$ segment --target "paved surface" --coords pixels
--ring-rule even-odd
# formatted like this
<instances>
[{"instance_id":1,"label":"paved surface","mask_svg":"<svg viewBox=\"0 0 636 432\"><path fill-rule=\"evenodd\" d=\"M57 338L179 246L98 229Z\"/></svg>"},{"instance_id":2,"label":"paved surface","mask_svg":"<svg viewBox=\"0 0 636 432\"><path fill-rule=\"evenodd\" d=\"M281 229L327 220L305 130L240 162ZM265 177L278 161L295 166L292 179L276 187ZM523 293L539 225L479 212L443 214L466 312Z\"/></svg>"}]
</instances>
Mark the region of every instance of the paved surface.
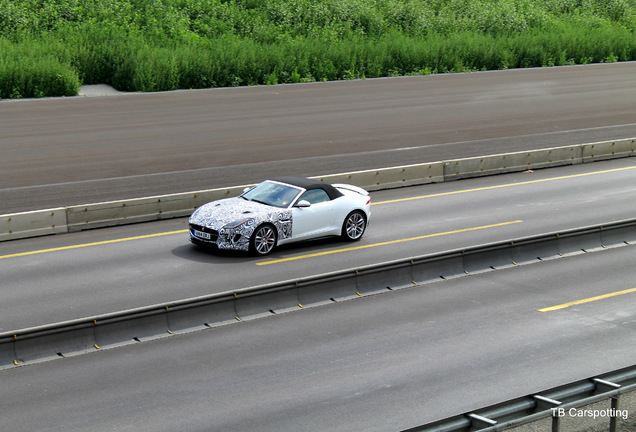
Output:
<instances>
[{"instance_id":1,"label":"paved surface","mask_svg":"<svg viewBox=\"0 0 636 432\"><path fill-rule=\"evenodd\" d=\"M109 96L122 94L122 93L110 86L103 84L98 84L96 85L87 85L81 86L79 92L79 96L86 96L90 97L97 96Z\"/></svg>"},{"instance_id":2,"label":"paved surface","mask_svg":"<svg viewBox=\"0 0 636 432\"><path fill-rule=\"evenodd\" d=\"M631 365L636 357L636 294L626 294L551 312L537 312L542 308L636 287L633 270L624 264L636 260L634 245L618 248L433 283L427 285L220 327L185 335L0 371L3 430L20 431L217 431L397 431Z\"/></svg>"},{"instance_id":3,"label":"paved surface","mask_svg":"<svg viewBox=\"0 0 636 432\"><path fill-rule=\"evenodd\" d=\"M608 410L612 407L609 399L602 402L577 408L573 416L567 414L561 418L560 429L561 432L606 432L610 431L610 418L605 416L600 416L596 418L592 415L584 416L580 416L580 410ZM620 394L619 410L626 412L629 416L625 419L619 415L617 427L617 432L636 432L636 391L630 391L632 392ZM538 421L514 427L503 429L507 432L552 432L552 420L549 418Z\"/></svg>"},{"instance_id":4,"label":"paved surface","mask_svg":"<svg viewBox=\"0 0 636 432\"><path fill-rule=\"evenodd\" d=\"M636 63L625 63L318 83L106 96L8 101L0 101L0 214L60 206L190 191L257 182L270 175L317 175L589 142L636 136Z\"/></svg>"},{"instance_id":5,"label":"paved surface","mask_svg":"<svg viewBox=\"0 0 636 432\"><path fill-rule=\"evenodd\" d=\"M634 357L634 296L621 296L543 315L538 308L635 287L631 246L431 284L426 286L112 350L1 371L2 430L50 430L221 431L234 430L400 430L633 364ZM414 162L513 150L634 136L634 63L287 86L27 101L0 102L0 151L0 200L6 209L117 198L236 184L269 171L314 174L393 164L405 159ZM233 278L256 263L243 258L193 252L181 234L133 242L33 255L26 259L2 259L2 318L12 316L9 324L46 322L119 308L123 304L144 305L214 287L217 274ZM378 221L363 241L439 232L514 215L525 222L496 232L476 232L451 243L446 235L420 243L429 251L551 229L633 215L632 178L587 176L557 187L544 182L505 193L491 189L473 197L451 195L418 205L374 211ZM184 227L183 219L2 244L2 255L118 238ZM299 266L268 266L267 277L301 274L324 265L350 266L411 252L411 241L395 248L371 248L372 253ZM311 251L337 249L337 245L328 243L280 251L279 257L296 257ZM452 192L460 183L427 186L417 191ZM472 179L474 187L494 186L495 178ZM397 213L409 223L384 229ZM261 279L264 273L247 270L246 284ZM626 160L591 166L620 167L633 162ZM389 192L380 192L373 201L390 199ZM525 181L525 174L514 174L513 182ZM587 166L562 168L569 174ZM542 170L533 179L551 175Z\"/></svg>"},{"instance_id":6,"label":"paved surface","mask_svg":"<svg viewBox=\"0 0 636 432\"><path fill-rule=\"evenodd\" d=\"M489 177L372 193L372 217L370 226L362 240L354 245L337 241L323 241L282 247L265 259L236 254L210 253L195 248L187 239L187 219L180 219L0 243L0 332L96 315L258 285L277 282L421 255L583 226L633 218L636 199L636 157L613 161ZM122 242L112 242L137 236L150 236ZM352 246L366 246L362 249L346 251Z\"/></svg>"}]
</instances>

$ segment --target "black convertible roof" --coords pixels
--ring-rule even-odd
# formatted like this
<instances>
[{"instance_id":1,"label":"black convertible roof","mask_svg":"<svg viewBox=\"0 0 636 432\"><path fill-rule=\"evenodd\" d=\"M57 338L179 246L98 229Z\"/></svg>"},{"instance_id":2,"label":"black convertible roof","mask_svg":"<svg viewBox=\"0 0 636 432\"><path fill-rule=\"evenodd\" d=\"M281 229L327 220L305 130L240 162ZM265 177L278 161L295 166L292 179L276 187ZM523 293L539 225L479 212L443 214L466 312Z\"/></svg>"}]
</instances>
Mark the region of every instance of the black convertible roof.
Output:
<instances>
[{"instance_id":1,"label":"black convertible roof","mask_svg":"<svg viewBox=\"0 0 636 432\"><path fill-rule=\"evenodd\" d=\"M310 179L299 177L286 176L282 177L272 178L271 180L295 186L301 187L307 190L316 189L321 189L325 191L328 195L331 200L344 195L330 184L318 181L319 180Z\"/></svg>"}]
</instances>

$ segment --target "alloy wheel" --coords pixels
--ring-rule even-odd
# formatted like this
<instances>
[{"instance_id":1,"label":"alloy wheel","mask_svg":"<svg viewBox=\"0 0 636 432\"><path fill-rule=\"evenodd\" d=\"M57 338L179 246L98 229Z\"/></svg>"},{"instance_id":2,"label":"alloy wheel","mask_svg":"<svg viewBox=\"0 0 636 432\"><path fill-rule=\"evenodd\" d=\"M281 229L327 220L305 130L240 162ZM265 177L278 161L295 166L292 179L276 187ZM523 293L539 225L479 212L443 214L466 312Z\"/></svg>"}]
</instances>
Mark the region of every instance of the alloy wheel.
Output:
<instances>
[{"instance_id":1,"label":"alloy wheel","mask_svg":"<svg viewBox=\"0 0 636 432\"><path fill-rule=\"evenodd\" d=\"M363 234L365 230L366 223L363 215L358 212L353 212L348 218L346 222L346 233L347 237L351 240L356 240L360 238Z\"/></svg>"},{"instance_id":2,"label":"alloy wheel","mask_svg":"<svg viewBox=\"0 0 636 432\"><path fill-rule=\"evenodd\" d=\"M263 226L257 230L254 239L254 247L257 253L261 255L265 255L271 252L275 246L276 240L276 234L274 230L271 226Z\"/></svg>"}]
</instances>

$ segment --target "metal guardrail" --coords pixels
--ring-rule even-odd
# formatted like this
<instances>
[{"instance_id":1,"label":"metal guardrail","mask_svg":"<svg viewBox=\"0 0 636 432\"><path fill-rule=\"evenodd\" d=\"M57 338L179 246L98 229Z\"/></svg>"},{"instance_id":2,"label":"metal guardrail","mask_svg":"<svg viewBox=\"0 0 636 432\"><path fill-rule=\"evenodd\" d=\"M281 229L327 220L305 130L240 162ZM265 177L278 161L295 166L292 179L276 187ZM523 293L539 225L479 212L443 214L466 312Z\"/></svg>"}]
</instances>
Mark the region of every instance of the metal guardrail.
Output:
<instances>
[{"instance_id":1,"label":"metal guardrail","mask_svg":"<svg viewBox=\"0 0 636 432\"><path fill-rule=\"evenodd\" d=\"M313 177L331 183L348 183L365 188L370 191L423 184L452 181L457 179L567 165L579 164L623 157L636 156L636 137L617 140L478 157L426 163ZM133 223L187 216L199 206L207 202L240 194L247 185L209 190L73 206L19 213L0 215L0 241Z\"/></svg>"},{"instance_id":2,"label":"metal guardrail","mask_svg":"<svg viewBox=\"0 0 636 432\"><path fill-rule=\"evenodd\" d=\"M0 333L0 369L60 357L187 332L353 298L490 270L496 270L558 257L600 249L612 246L636 244L636 219L557 232L426 255L331 273L215 294L36 327Z\"/></svg>"},{"instance_id":3,"label":"metal guardrail","mask_svg":"<svg viewBox=\"0 0 636 432\"><path fill-rule=\"evenodd\" d=\"M607 431L616 432L619 418L625 418L628 413L620 408L621 395L636 392L636 365L598 376L589 378L534 394L528 395L485 408L469 412L431 423L407 429L401 432L466 432L470 431L491 432L509 430L519 426L537 422L546 419L550 419L550 431L559 432L566 418L574 412L575 416L582 411L579 408L610 400L611 406L602 410L585 410L590 418L599 417L607 420Z\"/></svg>"}]
</instances>

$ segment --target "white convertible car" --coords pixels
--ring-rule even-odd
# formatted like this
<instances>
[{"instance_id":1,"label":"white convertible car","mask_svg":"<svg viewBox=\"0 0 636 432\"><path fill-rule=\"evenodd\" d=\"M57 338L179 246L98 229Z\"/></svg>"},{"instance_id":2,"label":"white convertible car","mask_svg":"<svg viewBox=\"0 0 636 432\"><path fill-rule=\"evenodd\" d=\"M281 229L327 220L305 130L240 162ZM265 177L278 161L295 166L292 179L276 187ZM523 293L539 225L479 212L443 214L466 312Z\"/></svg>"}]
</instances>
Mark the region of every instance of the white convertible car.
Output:
<instances>
[{"instance_id":1,"label":"white convertible car","mask_svg":"<svg viewBox=\"0 0 636 432\"><path fill-rule=\"evenodd\" d=\"M348 241L360 240L370 220L370 197L366 190L352 185L340 184L332 185L315 180L296 177L281 177L265 181L251 188L246 189L239 197L224 199L208 203L198 208L189 218L190 232L190 241L199 245L206 245L228 250L251 251L257 255L265 255L271 252L277 245L331 236L339 236Z\"/></svg>"}]
</instances>

